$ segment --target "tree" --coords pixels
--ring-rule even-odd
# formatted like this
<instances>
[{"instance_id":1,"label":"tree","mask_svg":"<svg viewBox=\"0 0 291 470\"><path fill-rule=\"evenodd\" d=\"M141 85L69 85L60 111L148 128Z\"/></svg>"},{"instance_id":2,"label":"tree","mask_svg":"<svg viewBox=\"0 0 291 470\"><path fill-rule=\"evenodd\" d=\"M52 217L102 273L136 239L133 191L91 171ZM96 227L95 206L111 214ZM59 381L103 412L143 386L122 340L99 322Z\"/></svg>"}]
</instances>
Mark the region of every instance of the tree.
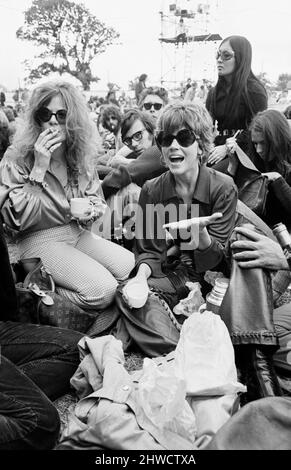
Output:
<instances>
[{"instance_id":1,"label":"tree","mask_svg":"<svg viewBox=\"0 0 291 470\"><path fill-rule=\"evenodd\" d=\"M65 0L33 0L32 6L25 12L25 24L16 31L17 38L30 41L37 45L42 47L43 51L36 57L36 64L25 62L29 71L28 79L32 82L53 72L67 73L75 77L82 83L84 90L89 90L91 82L98 81L98 77L92 75L91 62L97 55L103 53L120 35L112 28L107 27L93 15L89 11L83 4L78 4Z\"/></svg>"},{"instance_id":2,"label":"tree","mask_svg":"<svg viewBox=\"0 0 291 470\"><path fill-rule=\"evenodd\" d=\"M266 72L261 72L257 75L257 79L258 78L268 91L269 90L272 88L272 83L268 76L267 76Z\"/></svg>"},{"instance_id":3,"label":"tree","mask_svg":"<svg viewBox=\"0 0 291 470\"><path fill-rule=\"evenodd\" d=\"M291 80L291 74L285 73L283 73L279 75L277 84L277 88L280 90L284 90L288 88L288 82L290 82Z\"/></svg>"}]
</instances>

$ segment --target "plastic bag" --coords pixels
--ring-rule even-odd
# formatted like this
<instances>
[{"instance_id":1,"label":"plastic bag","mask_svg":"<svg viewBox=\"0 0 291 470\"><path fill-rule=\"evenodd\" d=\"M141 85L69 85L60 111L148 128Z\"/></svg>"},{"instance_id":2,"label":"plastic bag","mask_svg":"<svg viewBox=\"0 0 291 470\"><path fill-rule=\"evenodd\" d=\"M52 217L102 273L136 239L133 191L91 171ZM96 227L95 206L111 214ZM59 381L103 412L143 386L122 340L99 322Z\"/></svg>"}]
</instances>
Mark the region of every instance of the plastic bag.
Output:
<instances>
[{"instance_id":1,"label":"plastic bag","mask_svg":"<svg viewBox=\"0 0 291 470\"><path fill-rule=\"evenodd\" d=\"M209 396L230 394L246 391L246 387L237 381L237 373L234 358L234 352L229 333L224 323L219 316L205 310L204 314L195 313L188 318L184 323L181 330L180 337L176 350L174 368L176 376L186 381L186 390L188 395L205 395Z\"/></svg>"},{"instance_id":2,"label":"plastic bag","mask_svg":"<svg viewBox=\"0 0 291 470\"><path fill-rule=\"evenodd\" d=\"M225 276L223 273L214 271L206 271L204 276L204 280L213 286L215 285L216 278L217 279L226 277Z\"/></svg>"},{"instance_id":3,"label":"plastic bag","mask_svg":"<svg viewBox=\"0 0 291 470\"><path fill-rule=\"evenodd\" d=\"M173 441L173 434L182 437L192 445L194 443L196 435L196 421L192 410L186 400L186 385L185 380L177 378L172 372L172 369L162 371L152 359L144 358L143 374L139 382L138 397L144 413L154 426L161 431L165 442Z\"/></svg>"},{"instance_id":4,"label":"plastic bag","mask_svg":"<svg viewBox=\"0 0 291 470\"><path fill-rule=\"evenodd\" d=\"M181 300L174 308L172 312L176 315L183 315L189 317L193 313L198 311L200 307L204 302L201 292L201 287L199 282L186 282L186 286L190 289L190 292L186 298Z\"/></svg>"}]
</instances>

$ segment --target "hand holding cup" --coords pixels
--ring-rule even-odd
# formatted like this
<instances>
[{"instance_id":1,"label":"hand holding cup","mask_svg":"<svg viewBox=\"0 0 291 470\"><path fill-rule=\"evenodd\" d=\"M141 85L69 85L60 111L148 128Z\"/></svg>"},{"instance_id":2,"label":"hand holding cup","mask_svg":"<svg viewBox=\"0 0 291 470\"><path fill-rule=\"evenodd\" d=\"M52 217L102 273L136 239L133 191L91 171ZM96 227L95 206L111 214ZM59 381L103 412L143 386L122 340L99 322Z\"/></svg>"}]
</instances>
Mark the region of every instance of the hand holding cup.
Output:
<instances>
[{"instance_id":1,"label":"hand holding cup","mask_svg":"<svg viewBox=\"0 0 291 470\"><path fill-rule=\"evenodd\" d=\"M128 281L124 287L122 293L123 293L123 297L126 303L131 307L136 308L140 308L144 306L148 298L149 290L148 284L146 278L136 276Z\"/></svg>"},{"instance_id":2,"label":"hand holding cup","mask_svg":"<svg viewBox=\"0 0 291 470\"><path fill-rule=\"evenodd\" d=\"M90 199L88 198L73 198L70 200L70 204L71 212L72 216L77 219L81 222L85 222L89 220L92 217L93 205Z\"/></svg>"}]
</instances>

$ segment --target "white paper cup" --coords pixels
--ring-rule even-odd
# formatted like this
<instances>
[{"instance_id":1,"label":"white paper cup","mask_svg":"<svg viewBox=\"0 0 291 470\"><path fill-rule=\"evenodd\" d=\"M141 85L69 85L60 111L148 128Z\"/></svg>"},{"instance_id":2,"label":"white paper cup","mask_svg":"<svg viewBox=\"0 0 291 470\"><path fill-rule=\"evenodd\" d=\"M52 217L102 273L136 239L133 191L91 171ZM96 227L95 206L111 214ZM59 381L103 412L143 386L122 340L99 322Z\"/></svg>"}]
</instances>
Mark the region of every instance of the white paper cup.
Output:
<instances>
[{"instance_id":1,"label":"white paper cup","mask_svg":"<svg viewBox=\"0 0 291 470\"><path fill-rule=\"evenodd\" d=\"M125 286L123 290L123 294L129 306L133 307L134 308L140 308L144 306L147 300L149 291L148 287L146 285L142 284L135 282L137 283L132 283Z\"/></svg>"},{"instance_id":2,"label":"white paper cup","mask_svg":"<svg viewBox=\"0 0 291 470\"><path fill-rule=\"evenodd\" d=\"M72 198L70 201L70 205L72 217L81 218L87 215L91 212L92 206L92 204L89 198Z\"/></svg>"}]
</instances>

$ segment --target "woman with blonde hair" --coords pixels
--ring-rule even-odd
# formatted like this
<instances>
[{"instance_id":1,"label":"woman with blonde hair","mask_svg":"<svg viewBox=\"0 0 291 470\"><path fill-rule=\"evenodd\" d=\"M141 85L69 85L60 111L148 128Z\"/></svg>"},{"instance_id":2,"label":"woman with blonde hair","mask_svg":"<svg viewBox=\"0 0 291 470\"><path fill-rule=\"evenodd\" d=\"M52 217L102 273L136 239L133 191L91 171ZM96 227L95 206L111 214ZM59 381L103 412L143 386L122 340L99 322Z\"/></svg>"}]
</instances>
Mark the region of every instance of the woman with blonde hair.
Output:
<instances>
[{"instance_id":1,"label":"woman with blonde hair","mask_svg":"<svg viewBox=\"0 0 291 470\"><path fill-rule=\"evenodd\" d=\"M0 170L0 203L4 220L8 227L17 231L17 242L19 247L21 258L40 257L46 267L51 273L61 294L85 309L100 309L106 307L113 299L119 279L125 279L133 266L133 255L125 249L94 235L86 228L104 213L105 207L101 186L93 165L96 151L96 143L94 127L89 115L86 103L80 91L67 82L47 82L36 86L31 95L22 127L17 131L13 143L4 156ZM77 197L90 199L90 209L80 217L71 217L70 200Z\"/></svg>"}]
</instances>

